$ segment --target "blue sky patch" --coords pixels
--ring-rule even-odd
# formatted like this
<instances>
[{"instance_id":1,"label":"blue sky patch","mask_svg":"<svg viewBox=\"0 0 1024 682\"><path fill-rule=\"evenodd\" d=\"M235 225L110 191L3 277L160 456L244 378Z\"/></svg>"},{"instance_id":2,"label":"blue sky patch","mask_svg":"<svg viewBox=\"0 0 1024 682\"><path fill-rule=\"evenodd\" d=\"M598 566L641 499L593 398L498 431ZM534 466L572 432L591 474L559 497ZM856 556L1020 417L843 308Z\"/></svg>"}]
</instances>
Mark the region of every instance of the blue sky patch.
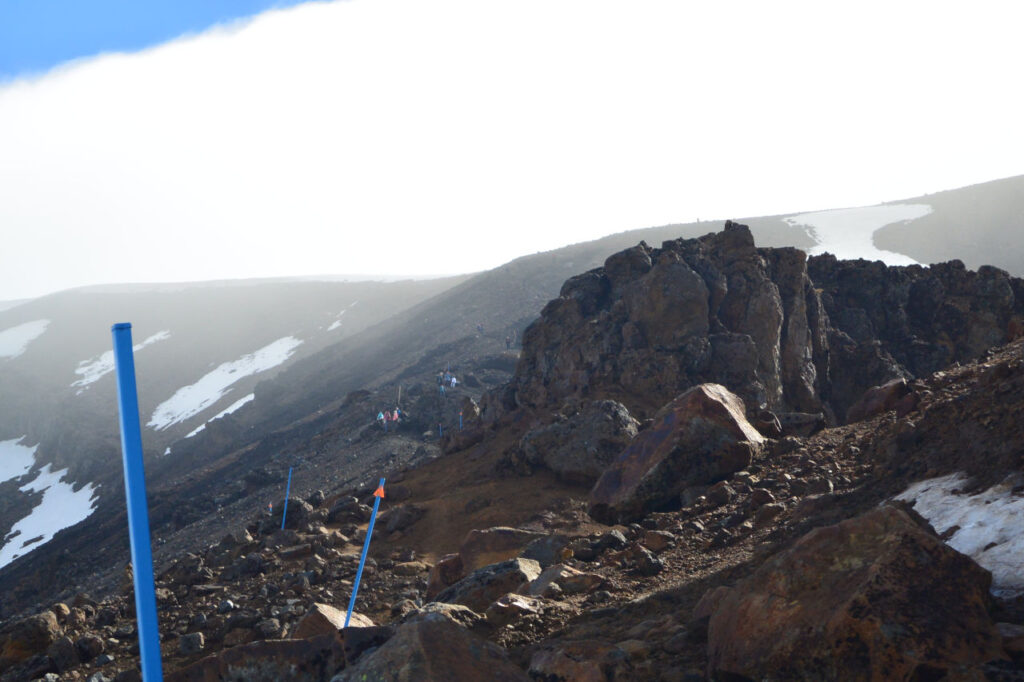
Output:
<instances>
[{"instance_id":1,"label":"blue sky patch","mask_svg":"<svg viewBox=\"0 0 1024 682\"><path fill-rule=\"evenodd\" d=\"M266 10L299 5L305 0L0 0L0 82L19 77L39 74L70 60L113 52L134 52L221 24L256 15Z\"/></svg>"}]
</instances>

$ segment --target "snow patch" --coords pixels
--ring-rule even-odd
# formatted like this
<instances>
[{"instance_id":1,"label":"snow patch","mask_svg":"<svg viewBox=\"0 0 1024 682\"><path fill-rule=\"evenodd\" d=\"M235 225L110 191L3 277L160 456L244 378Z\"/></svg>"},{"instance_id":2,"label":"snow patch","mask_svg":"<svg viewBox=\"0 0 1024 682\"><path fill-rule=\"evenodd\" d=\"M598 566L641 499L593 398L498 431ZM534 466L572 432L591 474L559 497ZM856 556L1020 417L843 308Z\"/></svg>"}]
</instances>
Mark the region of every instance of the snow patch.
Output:
<instances>
[{"instance_id":1,"label":"snow patch","mask_svg":"<svg viewBox=\"0 0 1024 682\"><path fill-rule=\"evenodd\" d=\"M161 430L183 421L210 407L228 393L233 384L246 377L268 370L285 362L303 341L290 336L279 339L260 349L237 360L222 364L205 375L195 383L180 389L169 399L158 405L147 425L157 430Z\"/></svg>"},{"instance_id":2,"label":"snow patch","mask_svg":"<svg viewBox=\"0 0 1024 682\"><path fill-rule=\"evenodd\" d=\"M251 393L237 401L219 413L214 416L185 436L185 438L189 438L204 430L208 423L236 411L244 405L254 399L254 394ZM169 454L169 450L164 454Z\"/></svg>"},{"instance_id":3,"label":"snow patch","mask_svg":"<svg viewBox=\"0 0 1024 682\"><path fill-rule=\"evenodd\" d=\"M9 535L10 540L0 548L0 569L20 556L51 540L56 533L85 519L93 512L97 499L94 485L90 483L75 492L72 485L61 480L67 473L67 468L54 472L48 463L33 480L19 489L24 492L43 492L42 500L28 516L15 523ZM32 447L33 460L36 447Z\"/></svg>"},{"instance_id":4,"label":"snow patch","mask_svg":"<svg viewBox=\"0 0 1024 682\"><path fill-rule=\"evenodd\" d=\"M109 350L94 358L80 362L74 373L83 377L71 383L71 387L80 387L76 394L81 395L88 386L114 370L115 365L113 350ZM171 337L169 330L163 330L149 337L140 343L133 345L133 351L137 352L149 345Z\"/></svg>"},{"instance_id":5,"label":"snow patch","mask_svg":"<svg viewBox=\"0 0 1024 682\"><path fill-rule=\"evenodd\" d=\"M19 444L28 436L24 436L20 438L0 442L0 483L20 477L28 473L33 465L36 446L30 447Z\"/></svg>"},{"instance_id":6,"label":"snow patch","mask_svg":"<svg viewBox=\"0 0 1024 682\"><path fill-rule=\"evenodd\" d=\"M960 494L968 479L964 474L958 473L913 484L895 499L914 502L913 508L931 523L937 532L942 534L955 526L960 527L946 541L950 547L973 558L977 563L993 574L993 592L1011 594L1024 593L1024 536L1021 532L1021 520L1024 516L1024 496L1013 493L1013 488L1020 484L1020 475L1014 475L985 491L974 495Z\"/></svg>"},{"instance_id":7,"label":"snow patch","mask_svg":"<svg viewBox=\"0 0 1024 682\"><path fill-rule=\"evenodd\" d=\"M0 358L11 358L16 357L24 353L30 343L43 334L50 323L49 319L41 319L22 324L0 331Z\"/></svg>"},{"instance_id":8,"label":"snow patch","mask_svg":"<svg viewBox=\"0 0 1024 682\"><path fill-rule=\"evenodd\" d=\"M345 314L346 310L342 310L338 315L338 317L327 329L327 331L332 331L336 329L341 327L341 317Z\"/></svg>"},{"instance_id":9,"label":"snow patch","mask_svg":"<svg viewBox=\"0 0 1024 682\"><path fill-rule=\"evenodd\" d=\"M905 255L876 248L873 239L873 233L889 224L915 220L931 213L933 207L923 204L894 204L806 213L784 218L785 222L794 227L801 226L806 227L811 237L815 239L818 245L809 250L809 255L818 255L828 252L840 259L853 259L880 260L889 265L910 265L918 263Z\"/></svg>"}]
</instances>

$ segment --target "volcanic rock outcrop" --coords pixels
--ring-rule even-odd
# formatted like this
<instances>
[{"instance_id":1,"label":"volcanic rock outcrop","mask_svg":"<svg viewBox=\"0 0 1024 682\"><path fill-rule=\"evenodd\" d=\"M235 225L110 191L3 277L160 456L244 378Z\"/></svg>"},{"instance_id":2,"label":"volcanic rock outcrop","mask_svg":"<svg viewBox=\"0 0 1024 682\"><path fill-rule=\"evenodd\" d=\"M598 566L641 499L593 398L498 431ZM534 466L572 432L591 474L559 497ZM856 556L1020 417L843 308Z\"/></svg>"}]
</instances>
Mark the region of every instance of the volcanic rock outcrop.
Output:
<instances>
[{"instance_id":1,"label":"volcanic rock outcrop","mask_svg":"<svg viewBox=\"0 0 1024 682\"><path fill-rule=\"evenodd\" d=\"M750 415L766 409L777 413L783 423L823 423L837 424L867 389L891 381L925 375L955 362L976 358L989 347L1007 342L1024 329L1024 282L990 266L970 273L958 261L930 266L889 267L880 262L840 261L828 255L809 258L793 248L756 248L748 227L727 221L723 231L696 239L667 241L658 249L642 243L608 258L604 266L569 279L523 336L523 352L511 384L485 399L484 417L493 422L515 409L563 410L565 406L603 399L619 400L637 419L648 418L680 393L700 383L720 383L741 397Z\"/></svg>"}]
</instances>

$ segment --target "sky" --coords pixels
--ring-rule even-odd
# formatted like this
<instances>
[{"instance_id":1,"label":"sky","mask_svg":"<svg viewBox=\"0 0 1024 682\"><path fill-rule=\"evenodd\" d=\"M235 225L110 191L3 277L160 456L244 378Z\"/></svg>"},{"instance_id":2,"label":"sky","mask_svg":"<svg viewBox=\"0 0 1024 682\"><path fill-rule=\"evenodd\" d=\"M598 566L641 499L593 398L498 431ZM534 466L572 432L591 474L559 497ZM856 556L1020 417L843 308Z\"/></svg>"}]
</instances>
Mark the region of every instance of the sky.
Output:
<instances>
[{"instance_id":1,"label":"sky","mask_svg":"<svg viewBox=\"0 0 1024 682\"><path fill-rule=\"evenodd\" d=\"M344 274L428 275L478 271L529 254L629 229L697 220L806 212L879 203L1024 173L1024 98L1018 85L1024 6L1016 2L771 2L692 3L675 0L351 0L318 3L6 0L0 1L0 302L91 284Z\"/></svg>"}]
</instances>

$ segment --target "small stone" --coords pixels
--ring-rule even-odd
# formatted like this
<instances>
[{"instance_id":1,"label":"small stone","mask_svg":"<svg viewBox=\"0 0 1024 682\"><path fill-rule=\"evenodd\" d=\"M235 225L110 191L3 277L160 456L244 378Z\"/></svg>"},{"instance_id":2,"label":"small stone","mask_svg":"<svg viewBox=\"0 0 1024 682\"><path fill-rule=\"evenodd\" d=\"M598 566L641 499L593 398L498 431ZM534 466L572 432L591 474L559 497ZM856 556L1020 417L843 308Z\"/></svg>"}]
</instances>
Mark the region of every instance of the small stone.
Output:
<instances>
[{"instance_id":1,"label":"small stone","mask_svg":"<svg viewBox=\"0 0 1024 682\"><path fill-rule=\"evenodd\" d=\"M750 497L751 506L756 509L766 504L774 503L776 500L775 496L768 490L763 488L755 488L751 490Z\"/></svg>"},{"instance_id":2,"label":"small stone","mask_svg":"<svg viewBox=\"0 0 1024 682\"><path fill-rule=\"evenodd\" d=\"M230 599L225 599L220 602L216 611L220 614L225 614L237 608L236 604Z\"/></svg>"},{"instance_id":3,"label":"small stone","mask_svg":"<svg viewBox=\"0 0 1024 682\"><path fill-rule=\"evenodd\" d=\"M631 639L616 644L616 646L627 654L632 659L643 659L647 657L650 652L650 648L647 643L639 640Z\"/></svg>"},{"instance_id":4,"label":"small stone","mask_svg":"<svg viewBox=\"0 0 1024 682\"><path fill-rule=\"evenodd\" d=\"M202 651L205 647L205 636L200 632L186 634L179 638L179 652L183 655L190 655Z\"/></svg>"},{"instance_id":5,"label":"small stone","mask_svg":"<svg viewBox=\"0 0 1024 682\"><path fill-rule=\"evenodd\" d=\"M665 531L658 531L654 530L645 532L642 543L646 548L654 552L660 552L667 548L674 542L675 538L672 534Z\"/></svg>"},{"instance_id":6,"label":"small stone","mask_svg":"<svg viewBox=\"0 0 1024 682\"><path fill-rule=\"evenodd\" d=\"M770 503L764 505L758 509L754 520L756 525L763 525L783 512L786 508L780 503Z\"/></svg>"}]
</instances>

